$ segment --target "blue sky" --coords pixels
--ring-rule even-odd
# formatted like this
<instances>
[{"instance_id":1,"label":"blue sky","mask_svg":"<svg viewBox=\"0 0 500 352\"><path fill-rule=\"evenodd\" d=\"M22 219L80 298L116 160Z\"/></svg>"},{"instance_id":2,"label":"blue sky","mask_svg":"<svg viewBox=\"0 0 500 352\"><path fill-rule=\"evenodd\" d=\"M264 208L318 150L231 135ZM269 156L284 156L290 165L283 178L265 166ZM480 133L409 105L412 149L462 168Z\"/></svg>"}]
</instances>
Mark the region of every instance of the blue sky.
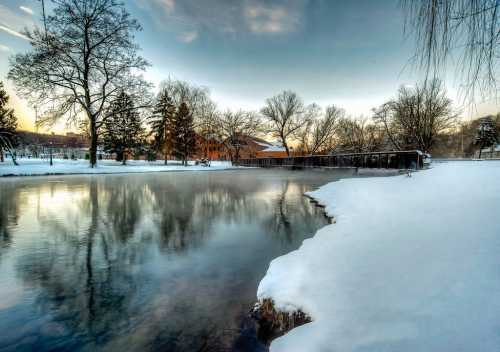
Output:
<instances>
[{"instance_id":1,"label":"blue sky","mask_svg":"<svg viewBox=\"0 0 500 352\"><path fill-rule=\"evenodd\" d=\"M143 24L143 31L137 34L137 39L143 50L142 54L152 64L145 77L156 84L170 76L209 87L213 98L221 108L241 108L258 110L267 98L285 89L296 90L309 103L315 102L321 105L336 104L346 109L349 114L369 116L371 108L393 96L400 85L414 83L419 77L408 64L413 51L413 42L403 35L404 21L398 0L268 0L126 0L127 9ZM8 55L29 49L26 40L17 34L23 27L37 25L41 16L40 0L3 0L0 4L0 79L5 81L8 68ZM14 97L13 102L22 120L22 127L29 128L34 116L25 103ZM446 81L451 99L458 99L453 80ZM495 107L487 104L474 113L496 112Z\"/></svg>"}]
</instances>

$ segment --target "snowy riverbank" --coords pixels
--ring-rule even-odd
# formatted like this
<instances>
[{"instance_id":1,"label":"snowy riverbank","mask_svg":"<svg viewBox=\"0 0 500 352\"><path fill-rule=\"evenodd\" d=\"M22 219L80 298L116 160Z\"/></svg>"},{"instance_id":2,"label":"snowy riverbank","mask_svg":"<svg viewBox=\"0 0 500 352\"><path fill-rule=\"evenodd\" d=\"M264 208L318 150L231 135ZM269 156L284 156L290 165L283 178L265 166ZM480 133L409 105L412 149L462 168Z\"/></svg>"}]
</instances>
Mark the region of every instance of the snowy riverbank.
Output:
<instances>
[{"instance_id":1,"label":"snowy riverbank","mask_svg":"<svg viewBox=\"0 0 500 352\"><path fill-rule=\"evenodd\" d=\"M0 176L28 176L43 175L66 174L103 174L126 173L160 172L175 171L206 171L223 170L233 168L230 162L213 161L210 167L195 165L191 161L189 167L182 166L179 162L171 161L168 165L164 165L164 161L149 162L140 160L138 161L132 160L127 162L127 165L123 165L119 162L112 160L99 160L96 168L89 168L89 160L72 160L54 159L53 166L49 166L49 161L45 159L18 159L19 166L12 165L11 160L7 160L3 163L0 163Z\"/></svg>"},{"instance_id":2,"label":"snowy riverbank","mask_svg":"<svg viewBox=\"0 0 500 352\"><path fill-rule=\"evenodd\" d=\"M412 177L400 176L381 178L348 179L328 184L309 194L325 206L328 214L335 217L336 222L319 230L313 238L305 241L300 249L274 260L259 286L258 299L272 298L279 310L292 312L300 309L312 317L312 322L294 329L271 343L271 351L342 351L500 351L500 161L482 162L453 162L436 164L432 169L416 173Z\"/></svg>"}]
</instances>

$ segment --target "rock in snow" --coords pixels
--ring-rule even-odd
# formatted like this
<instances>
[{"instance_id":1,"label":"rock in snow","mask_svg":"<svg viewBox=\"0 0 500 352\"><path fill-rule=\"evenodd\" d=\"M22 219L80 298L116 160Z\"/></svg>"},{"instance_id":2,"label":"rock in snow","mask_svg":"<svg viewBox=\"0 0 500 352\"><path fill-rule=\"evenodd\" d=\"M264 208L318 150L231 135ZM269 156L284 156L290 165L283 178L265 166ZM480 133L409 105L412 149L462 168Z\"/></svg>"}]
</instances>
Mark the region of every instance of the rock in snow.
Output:
<instances>
[{"instance_id":1,"label":"rock in snow","mask_svg":"<svg viewBox=\"0 0 500 352\"><path fill-rule=\"evenodd\" d=\"M436 163L432 169L405 176L351 179L330 183L309 194L324 205L327 213L336 218L336 223L320 229L313 238L306 240L299 249L272 261L267 273L259 285L258 299L271 298L279 310L290 311L300 309L312 317L312 322L294 329L271 343L271 352L318 351L398 351L469 351L500 352L500 162L494 161Z\"/></svg>"}]
</instances>

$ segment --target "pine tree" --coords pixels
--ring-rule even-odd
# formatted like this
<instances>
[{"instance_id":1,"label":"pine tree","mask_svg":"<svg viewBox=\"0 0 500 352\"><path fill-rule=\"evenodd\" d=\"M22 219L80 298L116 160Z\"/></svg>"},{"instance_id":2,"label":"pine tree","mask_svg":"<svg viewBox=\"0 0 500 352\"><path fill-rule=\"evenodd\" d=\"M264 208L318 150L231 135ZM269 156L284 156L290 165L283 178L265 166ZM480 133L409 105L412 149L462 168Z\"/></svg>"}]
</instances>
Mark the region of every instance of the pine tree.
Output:
<instances>
[{"instance_id":1,"label":"pine tree","mask_svg":"<svg viewBox=\"0 0 500 352\"><path fill-rule=\"evenodd\" d=\"M149 124L151 128L151 134L154 138L154 148L158 151L162 151L165 159L165 164L167 164L168 156L173 150L173 129L176 109L173 103L173 99L169 95L167 90L162 90L159 95L152 115L149 119Z\"/></svg>"},{"instance_id":2,"label":"pine tree","mask_svg":"<svg viewBox=\"0 0 500 352\"><path fill-rule=\"evenodd\" d=\"M144 140L145 133L139 113L135 108L132 97L123 91L114 102L110 105L109 117L105 122L103 128L103 138L104 150L108 152L116 153L117 157L116 160L121 161L125 166L128 153L132 152L141 145Z\"/></svg>"},{"instance_id":3,"label":"pine tree","mask_svg":"<svg viewBox=\"0 0 500 352\"><path fill-rule=\"evenodd\" d=\"M177 158L181 159L183 165L187 166L188 157L194 154L196 146L196 138L194 130L194 124L193 117L186 103L183 102L179 107L175 117L173 133L174 131L173 141L174 153Z\"/></svg>"},{"instance_id":4,"label":"pine tree","mask_svg":"<svg viewBox=\"0 0 500 352\"><path fill-rule=\"evenodd\" d=\"M4 162L4 151L10 151L11 153L13 164L18 165L15 159L15 155L12 149L15 144L16 140L17 119L15 117L13 109L9 109L7 105L9 101L9 97L3 86L3 82L0 82L0 162Z\"/></svg>"},{"instance_id":5,"label":"pine tree","mask_svg":"<svg viewBox=\"0 0 500 352\"><path fill-rule=\"evenodd\" d=\"M490 116L481 119L477 130L474 143L479 146L480 150L479 151L479 158L481 158L482 149L489 147L493 145L497 142L496 127L494 122Z\"/></svg>"}]
</instances>

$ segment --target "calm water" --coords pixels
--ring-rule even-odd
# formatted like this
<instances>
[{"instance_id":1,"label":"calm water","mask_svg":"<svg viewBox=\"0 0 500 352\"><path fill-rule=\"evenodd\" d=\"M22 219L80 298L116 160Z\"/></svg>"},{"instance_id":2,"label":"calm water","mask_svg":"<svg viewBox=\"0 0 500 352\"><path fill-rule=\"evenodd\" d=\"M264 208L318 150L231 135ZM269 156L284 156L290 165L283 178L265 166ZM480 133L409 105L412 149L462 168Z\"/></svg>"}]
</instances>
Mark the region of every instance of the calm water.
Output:
<instances>
[{"instance_id":1,"label":"calm water","mask_svg":"<svg viewBox=\"0 0 500 352\"><path fill-rule=\"evenodd\" d=\"M312 171L252 170L200 173L169 173L0 179L0 351L94 350L111 351L262 351L246 316L255 301L257 286L272 259L299 247L301 242L327 223L321 209L314 207L302 194L329 181L351 175L352 171Z\"/></svg>"}]
</instances>

